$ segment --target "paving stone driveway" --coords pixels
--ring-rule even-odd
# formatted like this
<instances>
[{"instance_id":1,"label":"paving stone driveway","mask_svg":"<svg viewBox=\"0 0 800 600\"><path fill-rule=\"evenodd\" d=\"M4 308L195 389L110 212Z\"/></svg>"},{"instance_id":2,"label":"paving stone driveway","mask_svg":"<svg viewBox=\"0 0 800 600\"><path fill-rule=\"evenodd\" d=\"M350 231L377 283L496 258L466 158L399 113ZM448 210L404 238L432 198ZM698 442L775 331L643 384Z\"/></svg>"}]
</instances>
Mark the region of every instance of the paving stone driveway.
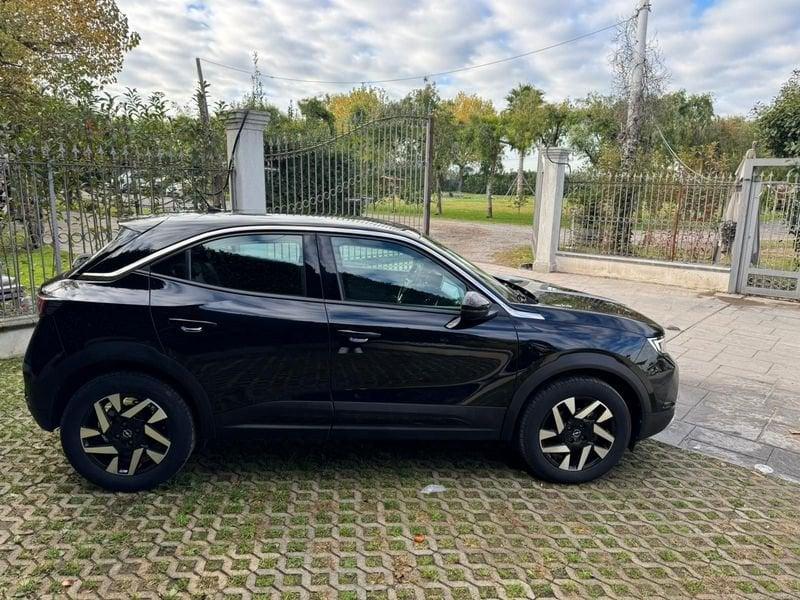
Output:
<instances>
[{"instance_id":1,"label":"paving stone driveway","mask_svg":"<svg viewBox=\"0 0 800 600\"><path fill-rule=\"evenodd\" d=\"M540 274L484 265L489 270L501 270L616 299L653 318L667 328L667 350L677 359L680 369L681 383L675 421L657 439L750 467L765 464L782 476L800 481L800 304L766 299L727 297L674 287L560 273Z\"/></svg>"},{"instance_id":2,"label":"paving stone driveway","mask_svg":"<svg viewBox=\"0 0 800 600\"><path fill-rule=\"evenodd\" d=\"M0 597L144 598L425 599L642 597L647 598L797 598L800 594L800 518L797 508L800 486L654 441L645 442L605 479L582 486L559 486L541 483L516 466L502 446L482 444L241 445L199 450L176 480L156 491L134 495L109 494L93 487L74 474L62 456L57 436L38 430L24 407L19 361L0 361ZM446 487L443 493L423 496L419 491L432 482Z\"/></svg>"}]
</instances>

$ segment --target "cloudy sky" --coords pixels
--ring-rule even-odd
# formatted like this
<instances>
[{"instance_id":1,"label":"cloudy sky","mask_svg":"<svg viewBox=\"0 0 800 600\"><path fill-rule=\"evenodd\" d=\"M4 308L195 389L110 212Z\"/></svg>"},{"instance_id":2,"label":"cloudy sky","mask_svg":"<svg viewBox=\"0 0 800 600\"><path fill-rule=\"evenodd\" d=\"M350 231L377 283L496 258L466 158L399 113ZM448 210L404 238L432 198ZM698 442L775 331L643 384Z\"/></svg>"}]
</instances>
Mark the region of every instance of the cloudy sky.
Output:
<instances>
[{"instance_id":1,"label":"cloudy sky","mask_svg":"<svg viewBox=\"0 0 800 600\"><path fill-rule=\"evenodd\" d=\"M601 28L632 15L636 0L157 0L117 0L142 40L139 47L128 55L115 91L134 86L144 93L160 90L179 103L188 103L195 85L195 56L247 70L252 69L251 54L257 50L261 72L303 79L358 81L413 76L485 62L536 49ZM756 102L769 100L800 63L800 0L651 0L650 33L660 45L671 76L667 87L713 93L719 113L749 112ZM609 92L612 78L607 60L613 45L613 31L607 31L571 44L510 63L434 78L445 98L462 89L489 97L500 107L505 93L520 81L530 82L544 90L549 100L580 97L592 91ZM284 109L292 99L347 90L354 86L276 81L264 78L264 88L270 100ZM234 100L250 87L249 75L204 63L204 75L211 85L212 100ZM391 95L399 96L423 83L421 79L384 85Z\"/></svg>"}]
</instances>

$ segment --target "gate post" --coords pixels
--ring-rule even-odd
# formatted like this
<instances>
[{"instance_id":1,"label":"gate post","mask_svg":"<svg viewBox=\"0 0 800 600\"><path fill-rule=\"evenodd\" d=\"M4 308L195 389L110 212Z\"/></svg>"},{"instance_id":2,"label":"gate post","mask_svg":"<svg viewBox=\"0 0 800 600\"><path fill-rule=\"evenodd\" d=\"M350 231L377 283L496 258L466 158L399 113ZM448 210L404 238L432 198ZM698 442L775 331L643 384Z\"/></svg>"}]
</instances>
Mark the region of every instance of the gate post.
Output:
<instances>
[{"instance_id":1,"label":"gate post","mask_svg":"<svg viewBox=\"0 0 800 600\"><path fill-rule=\"evenodd\" d=\"M537 192L542 196L535 199L536 204L534 229L535 237L533 270L539 272L552 272L556 270L556 254L558 247L562 207L562 198L564 189L565 167L568 163L569 151L563 148L544 148L539 151L544 156L540 159L541 177L537 177Z\"/></svg>"},{"instance_id":2,"label":"gate post","mask_svg":"<svg viewBox=\"0 0 800 600\"><path fill-rule=\"evenodd\" d=\"M742 188L740 192L740 199L736 221L735 235L731 251L731 264L728 287L728 293L741 293L744 287L747 269L752 253L752 249L748 249L745 242L749 237L749 232L751 225L751 205L755 204L755 216L758 212L758 198L753 198L752 189L754 166L752 159L745 159L742 171Z\"/></svg>"},{"instance_id":3,"label":"gate post","mask_svg":"<svg viewBox=\"0 0 800 600\"><path fill-rule=\"evenodd\" d=\"M432 182L433 137L433 115L429 112L426 119L425 163L423 199L423 232L426 236L430 234L431 190Z\"/></svg>"},{"instance_id":4,"label":"gate post","mask_svg":"<svg viewBox=\"0 0 800 600\"><path fill-rule=\"evenodd\" d=\"M252 110L236 110L228 113L225 124L226 140L228 162L232 167L232 171L229 175L231 188L232 212L250 214L266 214L266 199L263 132L269 118L267 112Z\"/></svg>"}]
</instances>

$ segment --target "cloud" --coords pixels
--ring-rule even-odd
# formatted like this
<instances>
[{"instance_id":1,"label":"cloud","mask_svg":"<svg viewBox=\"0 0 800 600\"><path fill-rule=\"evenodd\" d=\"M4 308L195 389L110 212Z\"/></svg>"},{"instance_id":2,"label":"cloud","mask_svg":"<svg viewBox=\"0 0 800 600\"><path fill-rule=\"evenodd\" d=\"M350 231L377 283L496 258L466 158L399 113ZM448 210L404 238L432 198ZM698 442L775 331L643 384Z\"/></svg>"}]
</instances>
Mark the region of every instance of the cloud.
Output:
<instances>
[{"instance_id":1,"label":"cloud","mask_svg":"<svg viewBox=\"0 0 800 600\"><path fill-rule=\"evenodd\" d=\"M195 55L250 70L252 50L258 51L260 71L306 79L362 80L412 76L496 59L551 44L605 26L632 13L634 0L381 0L159 0L117 0L133 28L143 36L140 46L129 54L114 90L135 87L144 94L159 90L181 105L188 105L196 86ZM800 61L800 11L795 0L770 0L769 4L743 0L654 0L649 29L660 43L671 77L668 88L713 93L718 110L724 114L749 112L757 101L769 101ZM437 78L442 95L450 96L460 89L484 95L501 107L508 89L526 80L543 89L551 101L609 91L612 77L607 60L613 45L612 30L551 51L501 65ZM346 90L348 86L264 80L264 87L271 101L284 109L292 99ZM212 100L234 100L250 88L249 75L206 64L203 73L211 85ZM419 80L384 85L391 96L400 96L423 83Z\"/></svg>"}]
</instances>

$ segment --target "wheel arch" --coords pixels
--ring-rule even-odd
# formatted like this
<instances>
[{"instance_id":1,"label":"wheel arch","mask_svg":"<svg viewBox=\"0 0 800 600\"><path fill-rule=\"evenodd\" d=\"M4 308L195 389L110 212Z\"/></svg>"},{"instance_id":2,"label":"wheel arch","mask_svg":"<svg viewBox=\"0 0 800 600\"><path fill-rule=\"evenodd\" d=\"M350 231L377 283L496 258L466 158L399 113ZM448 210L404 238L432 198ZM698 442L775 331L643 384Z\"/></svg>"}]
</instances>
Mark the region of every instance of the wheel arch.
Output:
<instances>
[{"instance_id":1,"label":"wheel arch","mask_svg":"<svg viewBox=\"0 0 800 600\"><path fill-rule=\"evenodd\" d=\"M207 440L215 435L215 430L210 402L203 389L192 375L177 363L153 348L136 344L112 344L101 348L92 348L71 358L69 367L65 364L60 367L68 373L54 391L51 420L54 425L59 423L67 404L76 391L89 380L99 376L117 371L126 371L146 374L160 380L174 388L177 393L185 399L194 417L199 440Z\"/></svg>"},{"instance_id":2,"label":"wheel arch","mask_svg":"<svg viewBox=\"0 0 800 600\"><path fill-rule=\"evenodd\" d=\"M622 397L631 412L631 447L638 438L645 415L650 412L650 392L643 381L619 358L604 354L589 352L583 352L566 355L538 368L529 374L517 390L506 414L501 435L503 440L511 440L517 431L523 409L538 390L557 380L569 377L580 376L595 377L611 385Z\"/></svg>"}]
</instances>

